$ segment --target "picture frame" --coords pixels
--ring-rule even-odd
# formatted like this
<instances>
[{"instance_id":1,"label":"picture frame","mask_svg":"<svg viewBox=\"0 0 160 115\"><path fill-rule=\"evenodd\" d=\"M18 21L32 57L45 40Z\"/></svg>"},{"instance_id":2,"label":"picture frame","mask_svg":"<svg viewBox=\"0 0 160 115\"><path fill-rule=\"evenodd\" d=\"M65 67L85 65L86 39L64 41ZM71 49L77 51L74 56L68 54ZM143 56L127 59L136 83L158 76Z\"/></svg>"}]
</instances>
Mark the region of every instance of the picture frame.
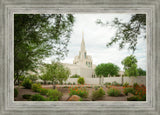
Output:
<instances>
[{"instance_id":1,"label":"picture frame","mask_svg":"<svg viewBox=\"0 0 160 115\"><path fill-rule=\"evenodd\" d=\"M0 0L0 28L1 26L0 35L0 60L1 64L0 71L0 114L3 115L29 115L27 114L34 115L38 114L41 115L45 114L50 115L50 114L61 115L80 114L93 115L99 114L106 115L136 115L134 114L143 115L160 115L160 90L159 92L160 84L160 80L159 76L160 72L160 38L159 40L160 35L159 30L160 32L160 0L152 0L154 1L146 0L142 0L138 1L132 0L112 0L114 1L106 0L98 0L100 1L92 0L38 0L40 1L32 0ZM13 84L14 76L14 32L14 14L24 14L53 13L87 13L145 13L147 16L147 74L146 78L147 98L145 102L135 101L137 102L121 101L112 101L80 102L56 102L58 101L52 102L36 102L30 101L26 102L22 101L14 101L14 82Z\"/></svg>"}]
</instances>

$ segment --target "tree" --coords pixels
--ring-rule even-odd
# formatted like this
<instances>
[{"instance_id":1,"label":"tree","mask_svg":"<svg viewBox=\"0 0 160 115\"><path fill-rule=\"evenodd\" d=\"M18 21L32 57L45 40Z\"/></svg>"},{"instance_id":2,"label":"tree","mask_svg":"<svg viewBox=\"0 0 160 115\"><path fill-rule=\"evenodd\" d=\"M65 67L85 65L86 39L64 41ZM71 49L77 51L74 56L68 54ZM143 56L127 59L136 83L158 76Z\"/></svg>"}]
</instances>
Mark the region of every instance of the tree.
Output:
<instances>
[{"instance_id":1,"label":"tree","mask_svg":"<svg viewBox=\"0 0 160 115\"><path fill-rule=\"evenodd\" d=\"M74 19L73 15L69 14L15 14L14 17L14 79L15 77L14 83L21 75L25 75L25 73L29 71L33 71L36 72L36 67L40 64L43 59L52 55L58 60L63 59L65 55L66 56L68 51L67 47L71 33L73 24L74 23Z\"/></svg>"},{"instance_id":2,"label":"tree","mask_svg":"<svg viewBox=\"0 0 160 115\"><path fill-rule=\"evenodd\" d=\"M45 80L51 80L53 84L53 88L55 88L55 83L60 82L58 83L63 84L63 81L66 81L68 78L70 74L70 70L66 67L64 67L61 63L57 62L52 62L52 64L44 64L44 68L43 66L41 70L42 74L43 75L40 75L45 77Z\"/></svg>"},{"instance_id":3,"label":"tree","mask_svg":"<svg viewBox=\"0 0 160 115\"><path fill-rule=\"evenodd\" d=\"M107 45L105 46L109 47L113 45L115 43L119 43L119 47L120 49L124 48L128 43L128 49L134 52L136 49L137 42L139 38L144 38L145 40L146 36L146 35L142 33L146 33L146 14L134 14L136 15L132 15L130 20L128 21L130 22L123 22L121 21L117 18L116 18L111 22L107 22L105 23L100 20L101 19L97 20L97 24L101 24L103 26L111 26L115 28L116 29L116 33L114 37L112 37L111 42L107 43Z\"/></svg>"},{"instance_id":4,"label":"tree","mask_svg":"<svg viewBox=\"0 0 160 115\"><path fill-rule=\"evenodd\" d=\"M141 68L136 69L138 70L138 75L141 76L146 76L146 71Z\"/></svg>"},{"instance_id":5,"label":"tree","mask_svg":"<svg viewBox=\"0 0 160 115\"><path fill-rule=\"evenodd\" d=\"M97 67L96 65L95 71L96 75L100 77L100 85L102 81L101 80L102 75L104 77L112 76L117 75L118 75L118 73L120 69L118 66L111 63L105 63L107 64L103 63L101 65L100 63Z\"/></svg>"},{"instance_id":6,"label":"tree","mask_svg":"<svg viewBox=\"0 0 160 115\"><path fill-rule=\"evenodd\" d=\"M118 73L120 69L118 66L111 63L105 63L107 64L103 63L101 64L100 64L95 68L95 72L97 76L102 76L106 77L111 76L118 75Z\"/></svg>"},{"instance_id":7,"label":"tree","mask_svg":"<svg viewBox=\"0 0 160 115\"><path fill-rule=\"evenodd\" d=\"M122 59L122 63L121 61L122 65L124 65L125 75L130 76L128 77L133 76L137 76L138 75L137 64L137 60L135 56L131 55L129 56L127 56L123 61Z\"/></svg>"}]
</instances>

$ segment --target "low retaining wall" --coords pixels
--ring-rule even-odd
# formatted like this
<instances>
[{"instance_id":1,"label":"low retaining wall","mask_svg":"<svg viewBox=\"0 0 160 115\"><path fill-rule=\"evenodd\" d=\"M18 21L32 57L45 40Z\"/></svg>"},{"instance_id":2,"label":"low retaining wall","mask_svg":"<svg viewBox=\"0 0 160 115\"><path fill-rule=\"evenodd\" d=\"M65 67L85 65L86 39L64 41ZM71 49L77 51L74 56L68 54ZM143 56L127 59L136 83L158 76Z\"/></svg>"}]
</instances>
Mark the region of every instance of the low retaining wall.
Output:
<instances>
[{"instance_id":1,"label":"low retaining wall","mask_svg":"<svg viewBox=\"0 0 160 115\"><path fill-rule=\"evenodd\" d=\"M142 84L146 85L146 76L139 76L135 77L123 77L123 83L127 82L131 85L133 85L135 83ZM122 77L105 77L107 78L102 78L102 83L109 82L113 83L111 82L115 81L119 83L122 84ZM85 80L85 84L100 84L100 78L84 78ZM70 83L68 82L72 83L76 83L77 85L77 82L78 78L68 78L66 82L66 83Z\"/></svg>"}]
</instances>

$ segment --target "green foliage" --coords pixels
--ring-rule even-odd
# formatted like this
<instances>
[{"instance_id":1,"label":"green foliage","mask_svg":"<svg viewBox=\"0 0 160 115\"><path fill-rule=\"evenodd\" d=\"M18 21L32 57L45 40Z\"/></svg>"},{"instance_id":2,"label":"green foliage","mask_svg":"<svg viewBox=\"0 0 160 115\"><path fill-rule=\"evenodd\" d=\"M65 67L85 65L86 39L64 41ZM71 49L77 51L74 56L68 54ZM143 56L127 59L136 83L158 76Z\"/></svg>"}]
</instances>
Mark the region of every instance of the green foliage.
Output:
<instances>
[{"instance_id":1,"label":"green foliage","mask_svg":"<svg viewBox=\"0 0 160 115\"><path fill-rule=\"evenodd\" d=\"M35 75L29 75L28 78L34 82L39 79L38 78L36 75Z\"/></svg>"},{"instance_id":2,"label":"green foliage","mask_svg":"<svg viewBox=\"0 0 160 115\"><path fill-rule=\"evenodd\" d=\"M73 24L74 22L74 18L72 14L15 14L14 17L14 70L15 82L19 77L19 76L23 75L29 71L33 71L36 72L35 69L40 64L43 59L52 55L54 55L54 58L58 60L63 59L65 55L67 55L68 51L67 47L71 33Z\"/></svg>"},{"instance_id":3,"label":"green foliage","mask_svg":"<svg viewBox=\"0 0 160 115\"><path fill-rule=\"evenodd\" d=\"M129 86L129 83L127 82L126 81L123 85L123 87L125 87Z\"/></svg>"},{"instance_id":4,"label":"green foliage","mask_svg":"<svg viewBox=\"0 0 160 115\"><path fill-rule=\"evenodd\" d=\"M29 78L25 78L23 82L22 81L22 86L23 86L27 89L31 89L32 83L32 82Z\"/></svg>"},{"instance_id":5,"label":"green foliage","mask_svg":"<svg viewBox=\"0 0 160 115\"><path fill-rule=\"evenodd\" d=\"M110 85L112 84L109 82L105 82L104 85L107 85L105 86Z\"/></svg>"},{"instance_id":6,"label":"green foliage","mask_svg":"<svg viewBox=\"0 0 160 115\"><path fill-rule=\"evenodd\" d=\"M141 68L136 69L138 70L138 75L141 76L146 76L146 71Z\"/></svg>"},{"instance_id":7,"label":"green foliage","mask_svg":"<svg viewBox=\"0 0 160 115\"><path fill-rule=\"evenodd\" d=\"M133 87L135 90L138 86L139 87L138 83L134 83L133 86Z\"/></svg>"},{"instance_id":8,"label":"green foliage","mask_svg":"<svg viewBox=\"0 0 160 115\"><path fill-rule=\"evenodd\" d=\"M71 78L79 78L81 76L77 74L75 74L70 77Z\"/></svg>"},{"instance_id":9,"label":"green foliage","mask_svg":"<svg viewBox=\"0 0 160 115\"><path fill-rule=\"evenodd\" d=\"M132 15L130 20L127 22L123 22L121 21L117 18L116 18L111 22L107 22L105 23L100 20L101 19L97 20L97 24L101 24L102 26L106 25L104 26L110 26L115 28L116 30L116 31L115 35L111 38L111 42L107 43L107 45L105 46L109 47L113 45L115 43L119 43L119 49L121 49L125 47L127 45L128 45L128 49L133 51L133 53L136 49L138 39L145 38L146 38L146 35L142 33L146 33L146 14L134 14L136 15Z\"/></svg>"},{"instance_id":10,"label":"green foliage","mask_svg":"<svg viewBox=\"0 0 160 115\"><path fill-rule=\"evenodd\" d=\"M43 88L39 88L38 91L41 95L47 95L48 91L47 89Z\"/></svg>"},{"instance_id":11,"label":"green foliage","mask_svg":"<svg viewBox=\"0 0 160 115\"><path fill-rule=\"evenodd\" d=\"M72 95L77 95L84 98L88 97L88 92L85 88L81 89L75 88L71 88L70 91L69 95L71 96Z\"/></svg>"},{"instance_id":12,"label":"green foliage","mask_svg":"<svg viewBox=\"0 0 160 115\"><path fill-rule=\"evenodd\" d=\"M38 92L38 90L42 87L41 84L37 83L39 84L35 83L33 84L32 85L32 89L33 91Z\"/></svg>"},{"instance_id":13,"label":"green foliage","mask_svg":"<svg viewBox=\"0 0 160 115\"><path fill-rule=\"evenodd\" d=\"M110 88L110 90L109 88L107 92L109 96L115 96L116 97L121 95L121 91L119 90L114 88Z\"/></svg>"},{"instance_id":14,"label":"green foliage","mask_svg":"<svg viewBox=\"0 0 160 115\"><path fill-rule=\"evenodd\" d=\"M74 85L77 83L73 82L73 86Z\"/></svg>"},{"instance_id":15,"label":"green foliage","mask_svg":"<svg viewBox=\"0 0 160 115\"><path fill-rule=\"evenodd\" d=\"M127 94L130 93L135 94L135 90L134 89L130 87L128 87L124 88L124 91L123 91L125 95L129 95Z\"/></svg>"},{"instance_id":16,"label":"green foliage","mask_svg":"<svg viewBox=\"0 0 160 115\"><path fill-rule=\"evenodd\" d=\"M80 84L84 84L85 82L84 78L83 77L79 77L77 81L79 85Z\"/></svg>"},{"instance_id":17,"label":"green foliage","mask_svg":"<svg viewBox=\"0 0 160 115\"><path fill-rule=\"evenodd\" d=\"M43 96L39 94L34 94L36 95L32 95L31 100L34 101L47 101Z\"/></svg>"},{"instance_id":18,"label":"green foliage","mask_svg":"<svg viewBox=\"0 0 160 115\"><path fill-rule=\"evenodd\" d=\"M15 87L14 89L14 97L17 97L18 95L18 91Z\"/></svg>"},{"instance_id":19,"label":"green foliage","mask_svg":"<svg viewBox=\"0 0 160 115\"><path fill-rule=\"evenodd\" d=\"M31 99L32 95L28 94L25 94L21 96L25 99Z\"/></svg>"},{"instance_id":20,"label":"green foliage","mask_svg":"<svg viewBox=\"0 0 160 115\"><path fill-rule=\"evenodd\" d=\"M51 100L57 100L58 99L59 101L62 96L62 93L56 89L55 90L51 89L48 89L48 91L47 96L52 99L49 100L53 99Z\"/></svg>"},{"instance_id":21,"label":"green foliage","mask_svg":"<svg viewBox=\"0 0 160 115\"><path fill-rule=\"evenodd\" d=\"M115 81L113 81L112 84L114 86L120 86L121 84Z\"/></svg>"},{"instance_id":22,"label":"green foliage","mask_svg":"<svg viewBox=\"0 0 160 115\"><path fill-rule=\"evenodd\" d=\"M68 82L68 85L72 85L72 83L70 82Z\"/></svg>"},{"instance_id":23,"label":"green foliage","mask_svg":"<svg viewBox=\"0 0 160 115\"><path fill-rule=\"evenodd\" d=\"M122 65L124 65L125 75L130 76L137 76L138 75L137 64L137 60L135 56L131 55L129 56L127 56L123 61L122 59L122 63L121 61Z\"/></svg>"},{"instance_id":24,"label":"green foliage","mask_svg":"<svg viewBox=\"0 0 160 115\"><path fill-rule=\"evenodd\" d=\"M92 92L92 100L94 101L98 99L101 99L105 94L105 92L102 87L100 88L99 89Z\"/></svg>"},{"instance_id":25,"label":"green foliage","mask_svg":"<svg viewBox=\"0 0 160 115\"><path fill-rule=\"evenodd\" d=\"M56 82L60 82L58 83L63 84L63 81L66 81L68 78L70 74L70 72L69 68L63 66L61 63L57 62L52 62L52 64L43 64L45 65L41 68L41 72L44 74L41 76L44 76L44 79L42 80L49 80L53 81L54 85ZM41 77L40 77L41 79L43 78Z\"/></svg>"},{"instance_id":26,"label":"green foliage","mask_svg":"<svg viewBox=\"0 0 160 115\"><path fill-rule=\"evenodd\" d=\"M99 86L94 86L94 89L97 90L101 87Z\"/></svg>"},{"instance_id":27,"label":"green foliage","mask_svg":"<svg viewBox=\"0 0 160 115\"><path fill-rule=\"evenodd\" d=\"M118 73L120 69L118 66L111 63L105 63L107 64L104 63L100 64L97 66L96 65L95 72L97 76L102 76L106 77L111 76L118 75Z\"/></svg>"}]
</instances>

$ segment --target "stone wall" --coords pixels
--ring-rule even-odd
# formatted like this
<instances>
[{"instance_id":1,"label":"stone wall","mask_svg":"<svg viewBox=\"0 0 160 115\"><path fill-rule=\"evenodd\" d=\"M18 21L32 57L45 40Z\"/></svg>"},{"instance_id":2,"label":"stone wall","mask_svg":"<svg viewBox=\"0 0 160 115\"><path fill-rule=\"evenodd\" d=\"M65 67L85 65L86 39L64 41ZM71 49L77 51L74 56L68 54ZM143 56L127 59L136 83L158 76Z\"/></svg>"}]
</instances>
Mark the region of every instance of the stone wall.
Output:
<instances>
[{"instance_id":1,"label":"stone wall","mask_svg":"<svg viewBox=\"0 0 160 115\"><path fill-rule=\"evenodd\" d=\"M138 76L136 77L123 77L123 81L124 83L127 82L131 85L133 85L135 83L142 84L146 85L146 76ZM108 77L106 78L102 78L103 83L107 82L111 82L111 84L114 80L115 81L119 83L122 83L122 77ZM84 78L85 80L85 84L99 84L100 80L99 78ZM77 82L78 78L69 78L66 82L66 83L70 82L73 83L73 82L77 84Z\"/></svg>"}]
</instances>

